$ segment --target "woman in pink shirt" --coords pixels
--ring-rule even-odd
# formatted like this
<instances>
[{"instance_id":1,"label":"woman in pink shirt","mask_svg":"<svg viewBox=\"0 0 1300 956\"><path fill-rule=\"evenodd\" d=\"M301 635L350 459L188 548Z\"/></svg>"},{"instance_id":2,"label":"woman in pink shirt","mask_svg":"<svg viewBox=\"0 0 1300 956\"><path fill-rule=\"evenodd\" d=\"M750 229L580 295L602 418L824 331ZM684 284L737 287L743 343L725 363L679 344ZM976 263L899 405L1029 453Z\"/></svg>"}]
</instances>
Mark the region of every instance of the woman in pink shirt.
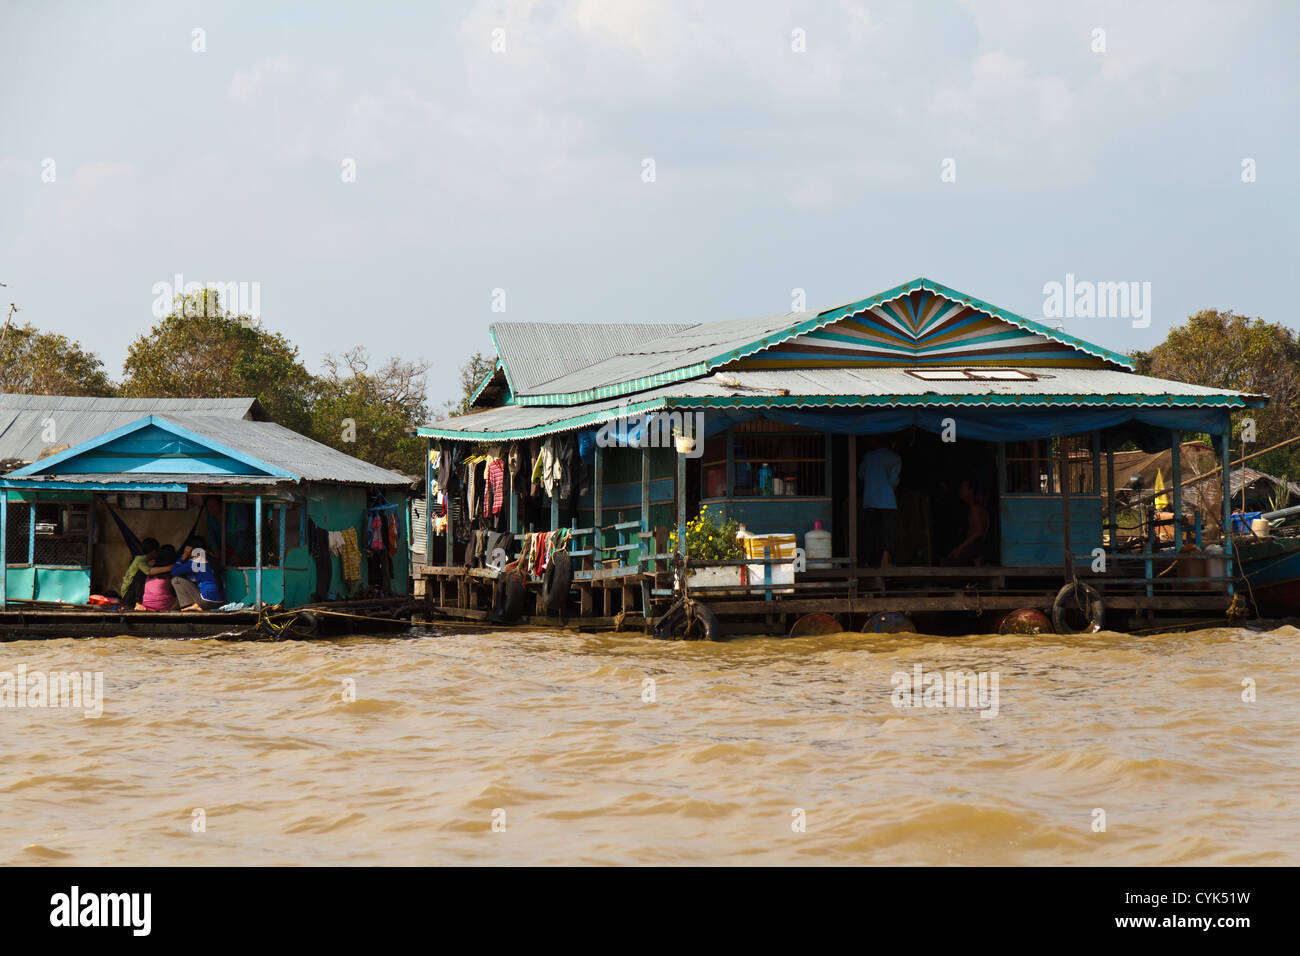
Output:
<instances>
[{"instance_id":1,"label":"woman in pink shirt","mask_svg":"<svg viewBox=\"0 0 1300 956\"><path fill-rule=\"evenodd\" d=\"M157 611L172 610L176 608L176 598L171 581L171 572L176 556L175 548L169 545L164 545L159 549L155 564L144 572L147 576L144 587L142 602L135 606L135 610L152 610Z\"/></svg>"}]
</instances>

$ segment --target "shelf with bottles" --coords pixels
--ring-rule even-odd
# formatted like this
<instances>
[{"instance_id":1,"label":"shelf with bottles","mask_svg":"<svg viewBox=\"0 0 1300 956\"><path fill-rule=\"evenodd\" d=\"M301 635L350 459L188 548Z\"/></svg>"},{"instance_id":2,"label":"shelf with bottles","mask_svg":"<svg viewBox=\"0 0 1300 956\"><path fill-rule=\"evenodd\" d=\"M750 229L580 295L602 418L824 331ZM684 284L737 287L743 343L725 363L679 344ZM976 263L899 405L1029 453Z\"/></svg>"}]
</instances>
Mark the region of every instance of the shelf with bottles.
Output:
<instances>
[{"instance_id":1,"label":"shelf with bottles","mask_svg":"<svg viewBox=\"0 0 1300 956\"><path fill-rule=\"evenodd\" d=\"M826 471L827 437L819 432L765 420L738 425L707 440L701 463L704 493L707 498L822 497L827 494ZM729 456L734 481L731 488L727 489L727 469Z\"/></svg>"}]
</instances>

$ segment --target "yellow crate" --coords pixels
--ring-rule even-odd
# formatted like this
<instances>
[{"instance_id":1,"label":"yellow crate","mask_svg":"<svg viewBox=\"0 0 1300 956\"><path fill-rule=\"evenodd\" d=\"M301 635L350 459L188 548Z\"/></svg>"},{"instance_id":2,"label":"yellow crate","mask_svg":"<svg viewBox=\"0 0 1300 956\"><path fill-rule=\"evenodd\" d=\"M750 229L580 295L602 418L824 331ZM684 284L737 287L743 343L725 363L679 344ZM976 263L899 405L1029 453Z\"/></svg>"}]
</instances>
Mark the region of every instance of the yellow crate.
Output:
<instances>
[{"instance_id":1,"label":"yellow crate","mask_svg":"<svg viewBox=\"0 0 1300 956\"><path fill-rule=\"evenodd\" d=\"M755 535L740 539L745 552L746 557L760 559L764 557L764 547L770 549L770 558L785 560L792 560L797 546L797 534L781 534Z\"/></svg>"}]
</instances>

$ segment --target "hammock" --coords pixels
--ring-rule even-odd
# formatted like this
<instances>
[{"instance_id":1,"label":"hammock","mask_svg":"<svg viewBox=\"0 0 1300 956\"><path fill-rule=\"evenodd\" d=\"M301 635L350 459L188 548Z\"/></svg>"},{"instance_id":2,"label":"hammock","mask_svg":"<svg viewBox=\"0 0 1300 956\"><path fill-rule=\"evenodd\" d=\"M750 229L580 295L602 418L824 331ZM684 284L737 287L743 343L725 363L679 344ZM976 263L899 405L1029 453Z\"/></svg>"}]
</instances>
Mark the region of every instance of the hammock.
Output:
<instances>
[{"instance_id":1,"label":"hammock","mask_svg":"<svg viewBox=\"0 0 1300 956\"><path fill-rule=\"evenodd\" d=\"M144 553L142 543L119 514L115 511L113 507L105 503L105 507L116 524L133 557L138 556ZM204 510L201 505L198 514L189 532L182 541L188 541L195 533L203 516Z\"/></svg>"}]
</instances>

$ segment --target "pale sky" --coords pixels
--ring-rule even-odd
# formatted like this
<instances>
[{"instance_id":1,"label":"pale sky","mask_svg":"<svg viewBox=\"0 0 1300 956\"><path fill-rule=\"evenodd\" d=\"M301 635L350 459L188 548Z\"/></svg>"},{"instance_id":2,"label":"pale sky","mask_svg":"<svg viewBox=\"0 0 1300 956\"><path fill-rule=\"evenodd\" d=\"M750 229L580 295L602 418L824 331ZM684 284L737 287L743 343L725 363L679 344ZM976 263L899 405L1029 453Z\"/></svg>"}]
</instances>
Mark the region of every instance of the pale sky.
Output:
<instances>
[{"instance_id":1,"label":"pale sky","mask_svg":"<svg viewBox=\"0 0 1300 956\"><path fill-rule=\"evenodd\" d=\"M1033 319L1043 316L1046 282L1151 282L1151 327L1137 330L1127 318L1066 318L1065 331L1118 351L1149 347L1198 308L1224 307L1291 324L1297 239L1297 172L1300 149L1296 3L1122 2L1085 3L652 0L288 4L171 2L102 4L3 1L0 20L0 296L23 307L17 319L82 340L118 378L128 342L153 324L154 284L173 280L259 283L263 323L291 337L314 372L323 353L364 343L379 358L394 354L432 359L431 400L453 396L456 369L473 350L489 351L492 321L706 321L785 313L801 288L810 307L841 305L923 275ZM505 289L505 312L493 312L493 289Z\"/></svg>"}]
</instances>

